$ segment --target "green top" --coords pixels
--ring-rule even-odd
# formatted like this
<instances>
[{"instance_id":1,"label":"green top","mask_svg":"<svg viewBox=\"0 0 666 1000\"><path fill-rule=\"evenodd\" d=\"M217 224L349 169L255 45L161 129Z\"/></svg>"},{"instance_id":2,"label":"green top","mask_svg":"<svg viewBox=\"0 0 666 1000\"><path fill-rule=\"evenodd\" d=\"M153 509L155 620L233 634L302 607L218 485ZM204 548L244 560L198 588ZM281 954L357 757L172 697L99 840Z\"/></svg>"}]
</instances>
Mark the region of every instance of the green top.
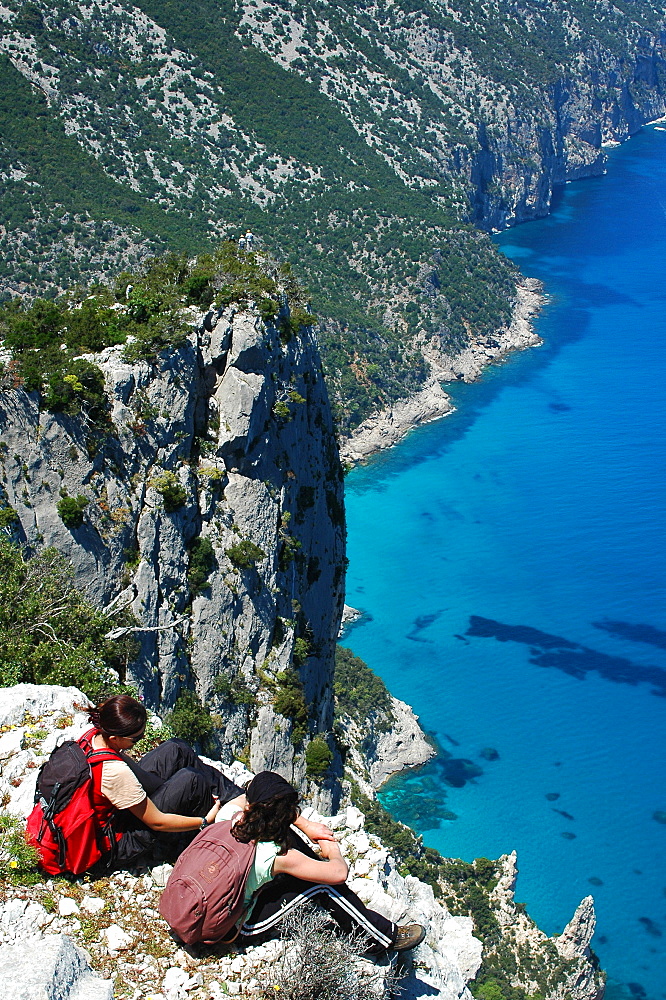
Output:
<instances>
[{"instance_id":1,"label":"green top","mask_svg":"<svg viewBox=\"0 0 666 1000\"><path fill-rule=\"evenodd\" d=\"M254 894L264 885L272 879L274 861L280 850L280 846L273 842L258 842L256 846L255 858L246 883L243 908L244 912L240 922L244 919L249 908ZM230 820L240 811L237 806L231 803L226 803L220 809L217 816L217 821Z\"/></svg>"}]
</instances>

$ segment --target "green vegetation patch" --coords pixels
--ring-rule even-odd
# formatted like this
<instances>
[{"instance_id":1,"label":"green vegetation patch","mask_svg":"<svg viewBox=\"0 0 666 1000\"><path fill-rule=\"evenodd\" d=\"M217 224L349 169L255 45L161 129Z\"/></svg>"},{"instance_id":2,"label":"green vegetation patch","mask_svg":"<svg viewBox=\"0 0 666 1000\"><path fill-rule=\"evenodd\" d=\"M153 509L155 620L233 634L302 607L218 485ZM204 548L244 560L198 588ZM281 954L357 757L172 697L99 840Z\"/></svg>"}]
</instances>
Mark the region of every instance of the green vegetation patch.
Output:
<instances>
[{"instance_id":1,"label":"green vegetation patch","mask_svg":"<svg viewBox=\"0 0 666 1000\"><path fill-rule=\"evenodd\" d=\"M214 721L209 711L202 703L198 695L193 690L183 690L180 694L173 709L165 717L165 722L175 736L193 744L206 745L215 728Z\"/></svg>"},{"instance_id":2,"label":"green vegetation patch","mask_svg":"<svg viewBox=\"0 0 666 1000\"><path fill-rule=\"evenodd\" d=\"M261 561L266 558L266 553L257 545L248 539L243 539L238 542L234 543L224 551L226 555L235 567L246 570L255 567L257 562Z\"/></svg>"},{"instance_id":3,"label":"green vegetation patch","mask_svg":"<svg viewBox=\"0 0 666 1000\"><path fill-rule=\"evenodd\" d=\"M70 563L52 547L27 558L21 548L0 535L0 686L10 686L17 683L39 683L75 685L93 700L118 683L111 671L116 670L124 678L128 662L138 653L134 640L107 641L104 637L110 629L109 619L86 600L73 584L73 570ZM114 616L114 625L131 625L135 623L130 613Z\"/></svg>"},{"instance_id":4,"label":"green vegetation patch","mask_svg":"<svg viewBox=\"0 0 666 1000\"><path fill-rule=\"evenodd\" d=\"M0 881L14 885L20 885L31 886L44 880L37 870L39 858L37 850L26 842L25 835L25 820L15 815L0 810Z\"/></svg>"},{"instance_id":5,"label":"green vegetation patch","mask_svg":"<svg viewBox=\"0 0 666 1000\"><path fill-rule=\"evenodd\" d=\"M82 527L84 511L90 500L85 495L79 495L75 497L67 496L63 497L57 502L56 507L58 514L66 527L71 530Z\"/></svg>"},{"instance_id":6,"label":"green vegetation patch","mask_svg":"<svg viewBox=\"0 0 666 1000\"><path fill-rule=\"evenodd\" d=\"M291 741L296 746L301 744L307 732L308 720L308 709L304 693L303 685L296 671L289 669L278 673L273 702L273 707L277 713L291 720L292 724Z\"/></svg>"},{"instance_id":7,"label":"green vegetation patch","mask_svg":"<svg viewBox=\"0 0 666 1000\"><path fill-rule=\"evenodd\" d=\"M391 696L382 680L368 667L366 663L349 649L338 645L335 652L334 690L336 701L336 714L349 716L363 726L369 718L384 715L390 715L392 702Z\"/></svg>"},{"instance_id":8,"label":"green vegetation patch","mask_svg":"<svg viewBox=\"0 0 666 1000\"><path fill-rule=\"evenodd\" d=\"M305 752L306 770L307 776L315 780L321 780L327 772L333 760L333 754L326 740L321 736L316 736L308 745Z\"/></svg>"},{"instance_id":9,"label":"green vegetation patch","mask_svg":"<svg viewBox=\"0 0 666 1000\"><path fill-rule=\"evenodd\" d=\"M191 596L194 597L210 586L209 577L217 566L213 545L209 538L199 537L193 543L190 550L190 557L187 577Z\"/></svg>"}]
</instances>

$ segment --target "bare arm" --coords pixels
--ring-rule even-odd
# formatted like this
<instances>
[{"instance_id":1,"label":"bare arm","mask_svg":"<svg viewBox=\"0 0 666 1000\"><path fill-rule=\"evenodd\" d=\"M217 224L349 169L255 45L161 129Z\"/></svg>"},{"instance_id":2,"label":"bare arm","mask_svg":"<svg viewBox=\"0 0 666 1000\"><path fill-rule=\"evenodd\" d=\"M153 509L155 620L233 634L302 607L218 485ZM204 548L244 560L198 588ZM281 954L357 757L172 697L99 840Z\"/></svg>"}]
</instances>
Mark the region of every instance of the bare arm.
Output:
<instances>
[{"instance_id":1,"label":"bare arm","mask_svg":"<svg viewBox=\"0 0 666 1000\"><path fill-rule=\"evenodd\" d=\"M321 856L326 860L318 860L310 858L297 849L290 850L284 855L277 855L273 867L273 874L287 873L301 879L315 883L334 885L345 881L348 873L348 866L343 858L338 845L336 841L322 840L320 844Z\"/></svg>"},{"instance_id":2,"label":"bare arm","mask_svg":"<svg viewBox=\"0 0 666 1000\"><path fill-rule=\"evenodd\" d=\"M142 802L129 807L129 811L138 819L151 829L160 832L187 832L199 830L202 824L203 816L193 817L170 813L164 813L156 807L150 798L146 797ZM214 804L205 816L207 823L212 823L220 807L219 799L214 795Z\"/></svg>"}]
</instances>

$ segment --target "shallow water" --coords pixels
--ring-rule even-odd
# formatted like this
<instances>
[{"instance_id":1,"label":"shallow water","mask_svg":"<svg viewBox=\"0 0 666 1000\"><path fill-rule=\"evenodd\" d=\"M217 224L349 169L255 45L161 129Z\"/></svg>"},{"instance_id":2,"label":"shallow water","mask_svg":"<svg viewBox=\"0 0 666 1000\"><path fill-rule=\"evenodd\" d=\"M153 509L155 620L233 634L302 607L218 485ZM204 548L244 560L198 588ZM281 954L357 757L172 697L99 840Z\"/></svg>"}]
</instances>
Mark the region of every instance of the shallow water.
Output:
<instances>
[{"instance_id":1,"label":"shallow water","mask_svg":"<svg viewBox=\"0 0 666 1000\"><path fill-rule=\"evenodd\" d=\"M594 895L598 918L594 946L609 974L609 1000L666 998L666 757L663 734L666 717L666 647L664 509L666 478L666 285L666 134L649 128L611 154L607 176L567 186L552 217L504 233L496 242L528 274L542 279L551 298L537 325L545 346L516 355L472 386L450 386L458 412L411 435L403 444L349 475L346 485L349 534L348 602L367 615L344 639L386 682L393 694L411 703L443 750L438 759L415 774L396 780L383 792L383 802L447 856L492 857L516 849L520 868L517 897L548 934L562 930L583 895Z\"/></svg>"}]
</instances>

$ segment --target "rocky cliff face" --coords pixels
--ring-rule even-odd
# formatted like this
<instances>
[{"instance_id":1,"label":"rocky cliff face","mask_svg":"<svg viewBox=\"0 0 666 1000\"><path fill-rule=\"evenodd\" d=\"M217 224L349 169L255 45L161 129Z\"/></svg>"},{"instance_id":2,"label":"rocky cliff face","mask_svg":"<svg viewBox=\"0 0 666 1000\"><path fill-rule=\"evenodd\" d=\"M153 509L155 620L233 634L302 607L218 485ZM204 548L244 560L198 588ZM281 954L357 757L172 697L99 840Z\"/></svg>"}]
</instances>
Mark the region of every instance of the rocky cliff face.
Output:
<instances>
[{"instance_id":1,"label":"rocky cliff face","mask_svg":"<svg viewBox=\"0 0 666 1000\"><path fill-rule=\"evenodd\" d=\"M605 171L604 145L617 144L637 132L642 125L666 113L665 73L666 35L662 32L654 34L635 33L630 39L629 54L614 55L595 44L577 60L575 76L571 71L549 86L539 88L535 105L503 106L490 101L486 106L491 122L478 127L478 147L472 154L455 155L454 161L467 179L471 190L471 218L477 224L489 229L499 229L546 215L550 211L554 188L566 182L599 175Z\"/></svg>"},{"instance_id":2,"label":"rocky cliff face","mask_svg":"<svg viewBox=\"0 0 666 1000\"><path fill-rule=\"evenodd\" d=\"M138 622L139 653L127 672L152 708L172 708L182 689L194 688L218 720L219 749L226 760L245 749L255 766L272 766L301 781L305 766L295 761L290 719L275 716L271 701L279 688L278 673L294 667L302 682L313 732L328 730L332 720L331 672L343 596L344 526L342 476L316 345L308 329L288 338L251 308L244 311L232 306L203 315L192 309L192 332L180 347L160 354L153 363L127 364L118 347L88 357L103 370L113 426L101 444L94 444L84 419L39 410L36 396L17 389L3 393L0 409L3 494L19 514L18 540L32 547L54 546L73 562L77 581L99 607L130 607ZM197 590L189 579L196 539L209 539L215 558L207 582ZM68 529L58 515L55 502L64 494L88 498L82 526Z\"/></svg>"}]
</instances>

